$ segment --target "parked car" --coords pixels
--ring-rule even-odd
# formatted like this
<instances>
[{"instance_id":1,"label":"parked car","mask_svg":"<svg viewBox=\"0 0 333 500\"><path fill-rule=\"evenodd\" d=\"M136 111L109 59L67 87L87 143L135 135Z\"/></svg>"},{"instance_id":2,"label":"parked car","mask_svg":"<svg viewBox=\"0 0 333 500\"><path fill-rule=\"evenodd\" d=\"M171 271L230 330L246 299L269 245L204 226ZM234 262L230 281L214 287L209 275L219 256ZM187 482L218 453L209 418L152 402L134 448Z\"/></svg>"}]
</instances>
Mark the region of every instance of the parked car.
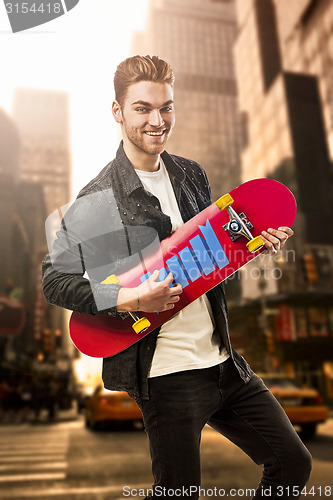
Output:
<instances>
[{"instance_id":1,"label":"parked car","mask_svg":"<svg viewBox=\"0 0 333 500\"><path fill-rule=\"evenodd\" d=\"M326 421L329 415L328 408L323 404L323 400L316 389L302 387L296 383L294 379L289 378L282 374L259 374L268 388L280 403L287 415L293 425L300 428L300 433L302 437L307 438L313 437L316 433L317 425Z\"/></svg>"},{"instance_id":2,"label":"parked car","mask_svg":"<svg viewBox=\"0 0 333 500\"><path fill-rule=\"evenodd\" d=\"M102 385L98 385L91 396L85 401L85 422L87 427L94 429L96 429L104 423L117 422L119 423L124 422L142 423L142 415L140 409L132 398L130 398L126 392L114 391L105 390Z\"/></svg>"}]
</instances>

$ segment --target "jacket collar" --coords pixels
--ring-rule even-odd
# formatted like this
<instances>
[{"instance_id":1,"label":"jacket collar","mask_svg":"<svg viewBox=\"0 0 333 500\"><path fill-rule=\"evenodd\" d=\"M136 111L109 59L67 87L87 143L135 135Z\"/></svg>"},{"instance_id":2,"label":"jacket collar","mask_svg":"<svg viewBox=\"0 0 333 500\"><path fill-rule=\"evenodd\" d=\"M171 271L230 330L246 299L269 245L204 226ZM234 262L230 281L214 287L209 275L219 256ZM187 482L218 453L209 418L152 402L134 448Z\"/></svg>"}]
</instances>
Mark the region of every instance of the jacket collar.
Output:
<instances>
[{"instance_id":1,"label":"jacket collar","mask_svg":"<svg viewBox=\"0 0 333 500\"><path fill-rule=\"evenodd\" d=\"M143 185L133 166L126 155L123 146L123 142L122 140L116 154L116 162L117 172L121 178L124 191L129 196L133 192L139 188L143 188ZM177 165L169 154L165 150L161 155L164 162L172 183L175 186L181 184L185 179L185 174L182 168Z\"/></svg>"}]
</instances>

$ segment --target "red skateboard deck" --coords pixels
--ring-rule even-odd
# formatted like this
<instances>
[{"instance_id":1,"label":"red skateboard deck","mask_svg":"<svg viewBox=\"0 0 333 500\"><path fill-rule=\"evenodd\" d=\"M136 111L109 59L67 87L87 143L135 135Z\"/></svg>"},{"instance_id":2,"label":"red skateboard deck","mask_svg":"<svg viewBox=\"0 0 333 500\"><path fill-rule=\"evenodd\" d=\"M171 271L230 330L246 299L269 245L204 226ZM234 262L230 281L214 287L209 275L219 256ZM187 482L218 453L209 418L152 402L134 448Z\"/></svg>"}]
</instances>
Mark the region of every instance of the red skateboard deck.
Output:
<instances>
[{"instance_id":1,"label":"red skateboard deck","mask_svg":"<svg viewBox=\"0 0 333 500\"><path fill-rule=\"evenodd\" d=\"M274 180L262 178L250 181L239 186L198 214L167 238L161 241L160 250L147 258L135 268L117 277L120 284L126 287L137 287L157 269L160 271L160 280L164 279L170 270L173 274L175 282L180 283L183 288L180 300L173 309L160 313L148 313L140 312L137 316L147 318L150 325L144 332L137 334L133 329L133 319L129 316L125 318L86 314L74 312L70 320L70 334L73 342L81 352L93 357L107 357L115 355L137 342L153 330L160 326L196 299L230 276L265 250L262 246L256 251L262 230L284 226L292 227L296 214L296 204L293 194L282 184ZM255 239L250 242L251 237Z\"/></svg>"}]
</instances>

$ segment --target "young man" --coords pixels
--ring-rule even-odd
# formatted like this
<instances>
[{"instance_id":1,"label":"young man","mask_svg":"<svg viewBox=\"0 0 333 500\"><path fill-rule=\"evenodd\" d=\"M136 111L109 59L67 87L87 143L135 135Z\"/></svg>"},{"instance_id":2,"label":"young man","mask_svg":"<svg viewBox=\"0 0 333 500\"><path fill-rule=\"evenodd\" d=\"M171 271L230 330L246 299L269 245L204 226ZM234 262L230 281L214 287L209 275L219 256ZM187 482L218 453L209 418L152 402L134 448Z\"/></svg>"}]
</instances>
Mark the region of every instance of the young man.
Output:
<instances>
[{"instance_id":1,"label":"young man","mask_svg":"<svg viewBox=\"0 0 333 500\"><path fill-rule=\"evenodd\" d=\"M254 498L296 498L308 479L311 467L311 457L294 430L281 407L247 363L231 346L228 331L226 304L223 285L219 285L179 313L160 328L118 355L103 360L103 378L106 389L125 390L139 403L150 445L156 497L179 495L197 499L200 482L200 438L203 427L207 423L236 444L258 464L264 464L263 475ZM100 283L107 275L122 270L125 246L129 257L149 240L144 236L155 230L161 240L211 203L209 186L204 170L195 162L166 153L165 146L175 122L173 99L173 74L169 65L157 57L136 56L123 61L118 67L114 78L116 98L112 106L113 116L122 129L123 140L115 158L82 191L66 217L50 255L46 256L43 266L43 287L46 298L51 303L77 311L114 316L131 311L158 312L173 308L180 299L182 290L179 284L172 285L172 274L159 281L157 272L135 289ZM269 252L277 252L294 232L289 228L284 227L265 231L262 236ZM95 228L100 222L104 231Z\"/></svg>"}]
</instances>

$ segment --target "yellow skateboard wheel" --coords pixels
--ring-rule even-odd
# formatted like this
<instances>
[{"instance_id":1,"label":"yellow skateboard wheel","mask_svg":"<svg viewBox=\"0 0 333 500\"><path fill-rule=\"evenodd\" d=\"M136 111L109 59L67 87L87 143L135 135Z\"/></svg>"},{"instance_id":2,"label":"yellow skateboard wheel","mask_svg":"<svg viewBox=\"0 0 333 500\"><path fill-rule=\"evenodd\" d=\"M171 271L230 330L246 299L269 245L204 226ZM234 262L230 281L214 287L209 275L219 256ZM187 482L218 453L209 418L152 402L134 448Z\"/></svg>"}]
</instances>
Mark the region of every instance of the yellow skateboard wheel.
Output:
<instances>
[{"instance_id":1,"label":"yellow skateboard wheel","mask_svg":"<svg viewBox=\"0 0 333 500\"><path fill-rule=\"evenodd\" d=\"M103 282L102 280L102 284L119 284L119 281L115 274L108 276Z\"/></svg>"},{"instance_id":2,"label":"yellow skateboard wheel","mask_svg":"<svg viewBox=\"0 0 333 500\"><path fill-rule=\"evenodd\" d=\"M230 194L228 193L223 196L219 198L216 202L216 204L220 210L223 210L233 203L234 201Z\"/></svg>"},{"instance_id":3,"label":"yellow skateboard wheel","mask_svg":"<svg viewBox=\"0 0 333 500\"><path fill-rule=\"evenodd\" d=\"M147 330L151 324L149 320L145 317L140 318L140 319L133 323L132 327L134 330L136 334L142 333L143 332Z\"/></svg>"},{"instance_id":4,"label":"yellow skateboard wheel","mask_svg":"<svg viewBox=\"0 0 333 500\"><path fill-rule=\"evenodd\" d=\"M249 241L246 245L248 249L251 253L253 253L260 249L264 244L263 239L259 236L257 236Z\"/></svg>"}]
</instances>

